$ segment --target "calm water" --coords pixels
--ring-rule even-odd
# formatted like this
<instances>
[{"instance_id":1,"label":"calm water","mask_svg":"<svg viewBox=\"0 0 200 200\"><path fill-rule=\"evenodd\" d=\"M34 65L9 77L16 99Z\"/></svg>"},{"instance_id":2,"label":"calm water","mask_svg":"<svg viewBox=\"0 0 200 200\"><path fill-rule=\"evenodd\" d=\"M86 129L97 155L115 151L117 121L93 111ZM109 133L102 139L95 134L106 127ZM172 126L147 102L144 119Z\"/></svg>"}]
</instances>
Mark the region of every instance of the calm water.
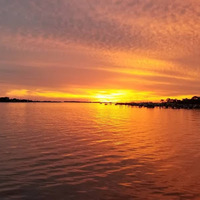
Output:
<instances>
[{"instance_id":1,"label":"calm water","mask_svg":"<svg viewBox=\"0 0 200 200\"><path fill-rule=\"evenodd\" d=\"M125 200L132 199L200 199L200 110L185 110L133 108L123 106L92 104L45 104L40 103L26 104L8 104L0 103L0 200L29 199L84 200L111 199L116 200L121 199Z\"/></svg>"}]
</instances>

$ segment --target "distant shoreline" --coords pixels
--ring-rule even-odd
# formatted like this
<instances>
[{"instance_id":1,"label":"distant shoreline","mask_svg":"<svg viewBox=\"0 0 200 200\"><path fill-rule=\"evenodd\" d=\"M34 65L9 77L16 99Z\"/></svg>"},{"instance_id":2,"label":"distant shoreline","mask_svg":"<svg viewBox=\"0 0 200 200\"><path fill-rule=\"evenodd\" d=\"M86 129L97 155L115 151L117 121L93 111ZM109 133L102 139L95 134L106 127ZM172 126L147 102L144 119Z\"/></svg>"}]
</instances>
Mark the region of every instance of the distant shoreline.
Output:
<instances>
[{"instance_id":1,"label":"distant shoreline","mask_svg":"<svg viewBox=\"0 0 200 200\"><path fill-rule=\"evenodd\" d=\"M50 100L44 101L35 100L23 99L12 98L6 97L0 97L0 103L100 103L98 102L82 101L48 101Z\"/></svg>"},{"instance_id":2,"label":"distant shoreline","mask_svg":"<svg viewBox=\"0 0 200 200\"><path fill-rule=\"evenodd\" d=\"M5 97L0 97L0 103L97 103L107 105L112 104L124 106L130 106L142 108L142 107L149 108L154 108L156 107L161 108L184 109L200 109L200 97L196 96L195 96L190 99L181 99L183 100L171 99L169 98L165 100L161 100L161 102L160 103L148 102L142 102L138 103L132 102L127 103L123 102L114 103L112 102L101 102L83 101L37 101L25 99L20 99Z\"/></svg>"}]
</instances>

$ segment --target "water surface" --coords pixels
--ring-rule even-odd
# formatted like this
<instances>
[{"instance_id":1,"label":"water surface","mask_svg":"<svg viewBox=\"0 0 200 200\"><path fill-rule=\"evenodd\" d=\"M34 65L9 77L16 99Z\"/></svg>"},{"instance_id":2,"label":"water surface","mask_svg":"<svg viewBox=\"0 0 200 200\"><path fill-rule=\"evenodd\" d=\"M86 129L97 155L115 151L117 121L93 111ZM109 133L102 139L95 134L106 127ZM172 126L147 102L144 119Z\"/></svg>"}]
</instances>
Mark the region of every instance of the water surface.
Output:
<instances>
[{"instance_id":1,"label":"water surface","mask_svg":"<svg viewBox=\"0 0 200 200\"><path fill-rule=\"evenodd\" d=\"M113 199L200 199L200 110L184 110L135 108L122 106L94 104L58 103L0 103L0 199L4 200L25 199L55 199L59 200L64 199L82 200Z\"/></svg>"}]
</instances>

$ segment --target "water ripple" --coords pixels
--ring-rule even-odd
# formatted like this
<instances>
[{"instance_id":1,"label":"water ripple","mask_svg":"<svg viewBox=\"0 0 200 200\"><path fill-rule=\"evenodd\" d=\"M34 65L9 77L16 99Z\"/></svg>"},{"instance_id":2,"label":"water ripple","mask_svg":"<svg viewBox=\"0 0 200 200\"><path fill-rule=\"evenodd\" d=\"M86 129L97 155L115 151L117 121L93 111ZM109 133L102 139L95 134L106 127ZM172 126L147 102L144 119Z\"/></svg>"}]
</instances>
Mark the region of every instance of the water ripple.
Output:
<instances>
[{"instance_id":1,"label":"water ripple","mask_svg":"<svg viewBox=\"0 0 200 200\"><path fill-rule=\"evenodd\" d=\"M200 199L200 169L200 137L199 133L200 123L200 112L193 110L142 109L125 107L121 108L117 106L107 106L95 104L0 104L1 114L5 117L0 119L0 196L2 200L27 199L102 199Z\"/></svg>"}]
</instances>

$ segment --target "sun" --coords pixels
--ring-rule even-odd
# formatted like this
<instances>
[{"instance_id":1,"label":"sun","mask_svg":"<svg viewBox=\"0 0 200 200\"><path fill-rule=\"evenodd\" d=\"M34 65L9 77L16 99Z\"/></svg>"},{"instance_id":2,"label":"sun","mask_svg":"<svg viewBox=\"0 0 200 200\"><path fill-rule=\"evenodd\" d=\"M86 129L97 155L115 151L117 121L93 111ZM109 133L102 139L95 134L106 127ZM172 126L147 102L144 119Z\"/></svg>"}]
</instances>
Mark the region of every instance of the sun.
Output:
<instances>
[{"instance_id":1,"label":"sun","mask_svg":"<svg viewBox=\"0 0 200 200\"><path fill-rule=\"evenodd\" d=\"M95 95L94 96L95 99L100 102L119 102L123 100L126 95L127 97L127 94L125 92L121 91L114 91L110 90L112 91L101 91Z\"/></svg>"}]
</instances>

